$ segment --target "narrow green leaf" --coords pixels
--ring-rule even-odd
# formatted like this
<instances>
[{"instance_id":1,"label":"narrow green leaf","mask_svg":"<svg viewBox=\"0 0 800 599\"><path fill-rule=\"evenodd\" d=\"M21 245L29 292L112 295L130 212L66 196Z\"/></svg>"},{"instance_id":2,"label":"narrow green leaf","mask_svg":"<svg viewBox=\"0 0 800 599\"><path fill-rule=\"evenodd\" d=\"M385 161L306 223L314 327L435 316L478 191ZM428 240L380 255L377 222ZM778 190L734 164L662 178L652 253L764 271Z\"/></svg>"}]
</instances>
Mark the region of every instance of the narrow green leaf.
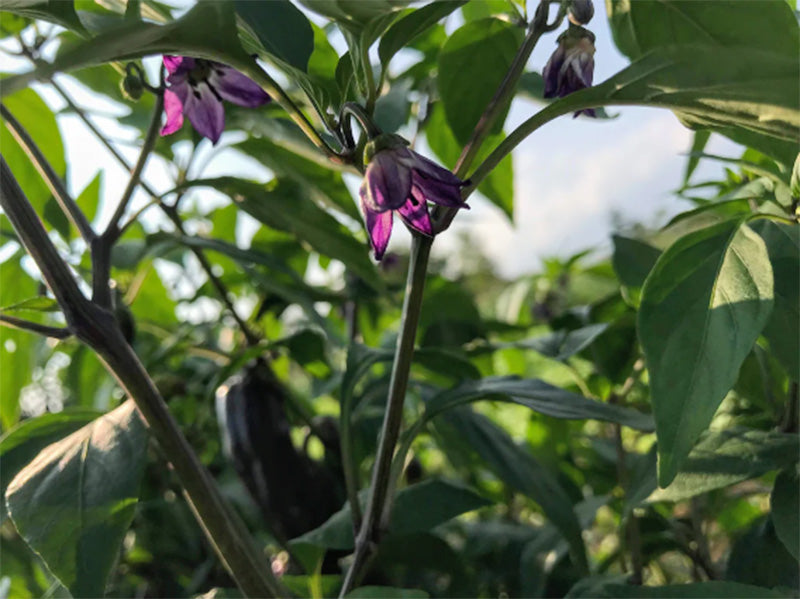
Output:
<instances>
[{"instance_id":1,"label":"narrow green leaf","mask_svg":"<svg viewBox=\"0 0 800 599\"><path fill-rule=\"evenodd\" d=\"M483 460L489 469L508 486L526 495L538 504L546 516L565 538L570 548L570 553L579 571L587 573L586 551L581 534L581 527L574 510L572 501L555 476L532 456L530 452L516 444L505 431L484 416L463 408L450 411L437 420L436 427L446 426L463 442L463 446Z\"/></svg>"},{"instance_id":2,"label":"narrow green leaf","mask_svg":"<svg viewBox=\"0 0 800 599\"><path fill-rule=\"evenodd\" d=\"M581 396L550 385L538 379L522 379L515 377L490 377L474 381L467 381L454 388L436 394L427 402L424 420L428 421L443 412L464 404L482 400L505 401L525 406L535 411L555 418L568 419L594 419L618 423L639 430L653 430L652 417L628 408L587 399Z\"/></svg>"},{"instance_id":3,"label":"narrow green leaf","mask_svg":"<svg viewBox=\"0 0 800 599\"><path fill-rule=\"evenodd\" d=\"M699 164L700 158L698 154L703 151L710 137L710 131L701 129L694 133L692 145L689 158L684 176L684 185L688 184L689 180Z\"/></svg>"},{"instance_id":4,"label":"narrow green leaf","mask_svg":"<svg viewBox=\"0 0 800 599\"><path fill-rule=\"evenodd\" d=\"M666 486L673 480L699 434L707 427L720 403L735 382L740 367L767 321L773 305L772 271L764 241L738 219L723 222L691 233L681 238L662 254L643 287L638 323L639 337L646 356L651 379L651 393L658 439L660 486Z\"/></svg>"},{"instance_id":5,"label":"narrow green leaf","mask_svg":"<svg viewBox=\"0 0 800 599\"><path fill-rule=\"evenodd\" d=\"M146 452L146 431L133 402L129 400L118 408L48 447L16 475L7 488L6 499L10 516L20 534L35 552L41 556L52 573L77 597L100 597L104 594L106 580L115 561L117 552L134 513Z\"/></svg>"},{"instance_id":6,"label":"narrow green leaf","mask_svg":"<svg viewBox=\"0 0 800 599\"><path fill-rule=\"evenodd\" d=\"M508 70L524 38L524 30L506 21L492 18L467 23L450 36L439 54L438 66L439 70L438 87L442 100L447 122L460 145L466 144L475 128L481 115L494 95ZM494 134L501 132L508 106L504 106L504 113L497 119L492 128Z\"/></svg>"},{"instance_id":7,"label":"narrow green leaf","mask_svg":"<svg viewBox=\"0 0 800 599\"><path fill-rule=\"evenodd\" d=\"M86 31L77 14L72 0L3 0L0 4L0 11L32 19L48 21L79 32Z\"/></svg>"},{"instance_id":8,"label":"narrow green leaf","mask_svg":"<svg viewBox=\"0 0 800 599\"><path fill-rule=\"evenodd\" d=\"M446 2L433 2L411 12L394 22L384 34L380 40L378 54L384 69L390 61L399 51L429 28L461 6L465 4L467 0L453 0Z\"/></svg>"},{"instance_id":9,"label":"narrow green leaf","mask_svg":"<svg viewBox=\"0 0 800 599\"><path fill-rule=\"evenodd\" d=\"M254 2L250 0L235 0L235 8L238 15L255 35L268 52L301 71L306 72L309 59L314 49L314 33L308 19L289 0L272 0L268 2Z\"/></svg>"},{"instance_id":10,"label":"narrow green leaf","mask_svg":"<svg viewBox=\"0 0 800 599\"><path fill-rule=\"evenodd\" d=\"M89 184L81 192L76 199L77 204L81 210L87 217L91 221L95 219L98 215L98 209L100 202L104 176L103 170L98 172Z\"/></svg>"},{"instance_id":11,"label":"narrow green leaf","mask_svg":"<svg viewBox=\"0 0 800 599\"><path fill-rule=\"evenodd\" d=\"M352 234L332 216L316 205L309 195L309 191L291 180L275 180L265 185L228 177L190 182L186 186L204 185L212 187L229 196L239 207L264 224L272 228L294 234L300 241L306 243L319 253L339 260L374 288L381 289L383 284L369 258L366 245L356 240Z\"/></svg>"},{"instance_id":12,"label":"narrow green leaf","mask_svg":"<svg viewBox=\"0 0 800 599\"><path fill-rule=\"evenodd\" d=\"M795 467L781 472L776 479L770 499L771 509L771 516L777 536L796 560L800 558L800 481L796 465Z\"/></svg>"}]
</instances>

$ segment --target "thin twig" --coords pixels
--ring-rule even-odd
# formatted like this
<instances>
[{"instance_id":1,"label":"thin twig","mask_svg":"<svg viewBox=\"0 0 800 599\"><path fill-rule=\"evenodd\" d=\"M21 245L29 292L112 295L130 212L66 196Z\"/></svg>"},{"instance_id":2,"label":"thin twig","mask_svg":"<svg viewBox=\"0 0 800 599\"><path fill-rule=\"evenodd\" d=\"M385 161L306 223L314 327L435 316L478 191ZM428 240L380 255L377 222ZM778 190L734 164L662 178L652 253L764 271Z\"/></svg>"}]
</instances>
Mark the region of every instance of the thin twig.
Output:
<instances>
[{"instance_id":1,"label":"thin twig","mask_svg":"<svg viewBox=\"0 0 800 599\"><path fill-rule=\"evenodd\" d=\"M0 113L7 124L9 129L14 137L27 154L54 196L65 214L76 228L83 239L90 245L96 235L86 217L68 192L62 180L54 170L42 152L22 125L13 115L4 104L0 103Z\"/></svg>"},{"instance_id":2,"label":"thin twig","mask_svg":"<svg viewBox=\"0 0 800 599\"><path fill-rule=\"evenodd\" d=\"M65 339L70 337L73 333L69 328L49 326L3 314L0 314L0 325L6 326L10 328L36 333L50 338L59 339Z\"/></svg>"}]
</instances>

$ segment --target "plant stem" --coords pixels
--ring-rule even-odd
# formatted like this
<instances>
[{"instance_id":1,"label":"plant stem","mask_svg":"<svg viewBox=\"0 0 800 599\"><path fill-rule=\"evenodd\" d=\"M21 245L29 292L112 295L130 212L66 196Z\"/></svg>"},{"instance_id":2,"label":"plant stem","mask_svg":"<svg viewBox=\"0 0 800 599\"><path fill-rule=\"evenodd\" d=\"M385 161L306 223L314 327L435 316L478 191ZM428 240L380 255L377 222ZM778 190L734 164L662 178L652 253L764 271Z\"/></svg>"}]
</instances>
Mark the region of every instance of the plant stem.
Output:
<instances>
[{"instance_id":1,"label":"plant stem","mask_svg":"<svg viewBox=\"0 0 800 599\"><path fill-rule=\"evenodd\" d=\"M69 328L53 327L7 315L0 314L0 324L12 328L40 334L50 338L59 339L65 339L70 337L73 333Z\"/></svg>"},{"instance_id":2,"label":"plant stem","mask_svg":"<svg viewBox=\"0 0 800 599\"><path fill-rule=\"evenodd\" d=\"M157 141L164 101L163 95L158 94L151 119L138 160L131 172L131 176L107 227L99 237L95 237L90 245L92 260L92 299L101 306L108 308L112 305L111 295L109 286L111 263L111 253L113 246L123 231L119 225L136 187L140 184L141 175L149 157Z\"/></svg>"},{"instance_id":3,"label":"plant stem","mask_svg":"<svg viewBox=\"0 0 800 599\"><path fill-rule=\"evenodd\" d=\"M257 558L258 553L248 533L236 516L228 510L215 484L192 450L155 386L109 311L85 298L65 263L61 258L4 159L0 156L0 205L10 220L24 247L33 258L60 305L70 328L78 338L98 354L112 374L134 401L180 480L190 504L213 547L243 593L250 597L281 597L289 595L273 576L269 567Z\"/></svg>"},{"instance_id":4,"label":"plant stem","mask_svg":"<svg viewBox=\"0 0 800 599\"><path fill-rule=\"evenodd\" d=\"M83 239L89 244L95 239L96 235L86 217L68 192L63 182L25 129L4 104L0 103L0 113L7 124L13 136L24 150L42 177L59 204L62 210L76 228Z\"/></svg>"},{"instance_id":5,"label":"plant stem","mask_svg":"<svg viewBox=\"0 0 800 599\"><path fill-rule=\"evenodd\" d=\"M340 597L346 595L361 575L365 564L370 557L379 538L390 479L392 459L402 424L403 407L414 349L414 345L421 308L425 280L432 239L414 235L411 248L411 256L399 335L396 348L386 409L373 471L365 515L355 542L354 560L345 578Z\"/></svg>"}]
</instances>

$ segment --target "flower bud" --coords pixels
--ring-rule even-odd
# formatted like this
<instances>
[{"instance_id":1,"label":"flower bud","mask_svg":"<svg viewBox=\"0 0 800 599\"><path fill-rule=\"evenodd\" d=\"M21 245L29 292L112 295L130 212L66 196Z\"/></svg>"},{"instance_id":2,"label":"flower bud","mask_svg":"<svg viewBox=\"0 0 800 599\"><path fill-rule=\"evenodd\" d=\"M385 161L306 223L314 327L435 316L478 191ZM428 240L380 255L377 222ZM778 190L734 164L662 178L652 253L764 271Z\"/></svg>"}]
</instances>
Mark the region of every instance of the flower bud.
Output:
<instances>
[{"instance_id":1,"label":"flower bud","mask_svg":"<svg viewBox=\"0 0 800 599\"><path fill-rule=\"evenodd\" d=\"M142 96L144 89L141 79L137 75L127 74L123 79L120 85L121 91L124 97L135 102L139 100Z\"/></svg>"},{"instance_id":2,"label":"flower bud","mask_svg":"<svg viewBox=\"0 0 800 599\"><path fill-rule=\"evenodd\" d=\"M594 8L592 0L572 0L568 10L568 17L570 22L576 25L584 25L590 22L594 14Z\"/></svg>"}]
</instances>

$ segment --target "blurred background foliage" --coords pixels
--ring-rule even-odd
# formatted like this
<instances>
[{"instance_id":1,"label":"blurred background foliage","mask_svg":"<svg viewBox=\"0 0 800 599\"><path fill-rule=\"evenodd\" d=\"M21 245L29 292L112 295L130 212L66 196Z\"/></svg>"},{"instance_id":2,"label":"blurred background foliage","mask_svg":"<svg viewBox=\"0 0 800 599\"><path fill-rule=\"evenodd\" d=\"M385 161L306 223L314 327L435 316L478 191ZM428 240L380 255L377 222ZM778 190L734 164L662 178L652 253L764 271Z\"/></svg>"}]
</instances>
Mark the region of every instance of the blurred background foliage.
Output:
<instances>
[{"instance_id":1,"label":"blurred background foliage","mask_svg":"<svg viewBox=\"0 0 800 599\"><path fill-rule=\"evenodd\" d=\"M716 130L749 147L731 158L721 180L694 180L698 160L720 160L703 153L710 129L699 127L679 192L692 207L661 228L633 224L615 234L611 256L588 252L544 262L542 271L510 280L500 278L475 239L463 238L456 261L431 265L405 413L414 429L392 521L366 581L375 597L796 596L798 591L798 254L796 144L761 132L704 122L688 111L681 118ZM383 411L402 301L408 255L392 253L377 267L369 259L349 175L323 160L276 104L258 112L226 105L231 147L267 168L273 178L267 185L235 178L203 179L202 142L189 126L154 147L170 180L138 205L154 205L126 229L112 256L115 306L131 342L200 458L263 547L264 560L300 596L331 596L341 583L341 562L353 547L336 428L341 404L350 397L354 457L362 489L367 485ZM774 274L775 306L709 425L667 488L658 488L650 372L636 330L647 305L645 280L676 240L758 214L747 230L766 248ZM209 547L163 458L140 430L125 451L105 463L130 475L130 527L111 524L120 551L82 536L83 522L46 536L43 529L53 524L42 497L7 494L15 519L2 506L0 597L80 597L80 576L94 578L108 597L233 597L232 582ZM402 2L326 3L307 0L303 7L342 21L351 49L378 40L380 94L374 116L382 127L425 142L444 165L451 168L497 82L474 85L474 81L501 77L524 34L525 2L481 0L405 8ZM0 451L2 492L40 451L121 405L124 395L93 353L74 339L48 340L25 331L0 327ZM57 75L55 91L47 80L4 97L3 104L23 124L59 175L69 180L69 164L92 156L66 156L57 121L64 114L103 119L102 108L74 105L63 90L79 85L114 105L119 125L144 134L153 104L152 95L133 103L120 93L121 64L112 62ZM122 25L134 5L148 22L169 21L173 9L159 2L23 2L0 18L4 52L27 52L32 61L57 60L86 35ZM330 118L343 99L359 98L358 66L328 43L334 26L314 19L312 52L300 78L291 55L283 56L287 91ZM0 214L0 305L5 313L53 326L64 321L5 217ZM89 255L18 143L5 126L0 131L1 151L64 257L79 275L90 273ZM653 11L677 2L608 3L618 46L633 60L650 48L633 47L632 40L648 39L655 48L663 22ZM785 3L736 2L743 13L722 18L738 27L737 44L760 44L774 33L746 21L745 6L763 5L784 26ZM508 157L478 190L508 214L513 215L513 164ZM109 174L101 172L76 198L94 224L110 214L101 200ZM257 3L237 2L245 46L259 47ZM397 23L424 10L438 11L416 37L405 35ZM518 92L541 99L541 76L530 71ZM76 542L79 559L53 567L52 559ZM79 480L48 491L66 505ZM458 17L464 24L449 38L439 20ZM363 25L388 13L390 17L376 34ZM403 47L402 69L385 68ZM60 517L81 520L81 507ZM231 305L251 332L231 317Z\"/></svg>"}]
</instances>

